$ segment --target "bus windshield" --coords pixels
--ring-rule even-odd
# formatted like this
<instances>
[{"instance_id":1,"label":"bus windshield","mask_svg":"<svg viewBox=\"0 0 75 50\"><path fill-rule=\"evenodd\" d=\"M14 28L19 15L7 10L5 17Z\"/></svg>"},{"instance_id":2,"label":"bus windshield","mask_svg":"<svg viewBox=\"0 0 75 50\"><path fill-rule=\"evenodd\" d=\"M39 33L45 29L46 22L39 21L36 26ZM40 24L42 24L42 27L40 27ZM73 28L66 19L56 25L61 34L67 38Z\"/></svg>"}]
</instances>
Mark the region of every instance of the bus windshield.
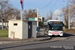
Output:
<instances>
[{"instance_id":1,"label":"bus windshield","mask_svg":"<svg viewBox=\"0 0 75 50\"><path fill-rule=\"evenodd\" d=\"M63 25L61 24L50 24L49 26L49 30L56 30L63 31Z\"/></svg>"}]
</instances>

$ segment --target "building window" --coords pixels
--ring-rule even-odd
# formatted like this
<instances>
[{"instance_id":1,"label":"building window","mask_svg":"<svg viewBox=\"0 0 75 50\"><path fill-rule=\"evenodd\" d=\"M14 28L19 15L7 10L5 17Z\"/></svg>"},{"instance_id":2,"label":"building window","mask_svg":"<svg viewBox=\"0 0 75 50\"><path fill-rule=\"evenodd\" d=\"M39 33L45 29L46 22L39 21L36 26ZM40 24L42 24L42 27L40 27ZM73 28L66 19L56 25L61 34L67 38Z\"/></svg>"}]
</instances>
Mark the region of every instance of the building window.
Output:
<instances>
[{"instance_id":1,"label":"building window","mask_svg":"<svg viewBox=\"0 0 75 50\"><path fill-rule=\"evenodd\" d=\"M14 26L17 26L19 24L15 23L14 22Z\"/></svg>"}]
</instances>

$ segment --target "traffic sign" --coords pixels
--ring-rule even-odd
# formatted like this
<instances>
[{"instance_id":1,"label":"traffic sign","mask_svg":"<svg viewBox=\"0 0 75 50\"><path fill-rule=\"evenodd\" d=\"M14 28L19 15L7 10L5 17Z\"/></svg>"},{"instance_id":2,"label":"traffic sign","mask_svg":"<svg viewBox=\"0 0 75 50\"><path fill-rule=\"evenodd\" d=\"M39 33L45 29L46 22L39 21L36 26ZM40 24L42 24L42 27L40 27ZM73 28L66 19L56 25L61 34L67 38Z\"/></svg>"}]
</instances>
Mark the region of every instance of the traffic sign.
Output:
<instances>
[{"instance_id":1,"label":"traffic sign","mask_svg":"<svg viewBox=\"0 0 75 50\"><path fill-rule=\"evenodd\" d=\"M35 18L29 18L29 20L35 20Z\"/></svg>"}]
</instances>

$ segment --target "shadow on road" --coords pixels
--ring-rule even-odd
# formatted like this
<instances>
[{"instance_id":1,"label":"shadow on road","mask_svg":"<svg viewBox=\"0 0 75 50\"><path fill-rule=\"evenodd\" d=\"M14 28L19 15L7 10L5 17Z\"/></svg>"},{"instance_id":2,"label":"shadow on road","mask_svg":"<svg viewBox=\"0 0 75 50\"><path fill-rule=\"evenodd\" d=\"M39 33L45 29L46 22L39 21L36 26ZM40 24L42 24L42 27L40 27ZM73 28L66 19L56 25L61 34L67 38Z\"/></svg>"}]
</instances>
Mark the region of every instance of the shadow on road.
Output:
<instances>
[{"instance_id":1,"label":"shadow on road","mask_svg":"<svg viewBox=\"0 0 75 50\"><path fill-rule=\"evenodd\" d=\"M49 37L44 35L40 35L36 37L38 38L42 38Z\"/></svg>"},{"instance_id":2,"label":"shadow on road","mask_svg":"<svg viewBox=\"0 0 75 50\"><path fill-rule=\"evenodd\" d=\"M64 33L64 36L62 37L66 37L75 36L74 34L70 33Z\"/></svg>"}]
</instances>

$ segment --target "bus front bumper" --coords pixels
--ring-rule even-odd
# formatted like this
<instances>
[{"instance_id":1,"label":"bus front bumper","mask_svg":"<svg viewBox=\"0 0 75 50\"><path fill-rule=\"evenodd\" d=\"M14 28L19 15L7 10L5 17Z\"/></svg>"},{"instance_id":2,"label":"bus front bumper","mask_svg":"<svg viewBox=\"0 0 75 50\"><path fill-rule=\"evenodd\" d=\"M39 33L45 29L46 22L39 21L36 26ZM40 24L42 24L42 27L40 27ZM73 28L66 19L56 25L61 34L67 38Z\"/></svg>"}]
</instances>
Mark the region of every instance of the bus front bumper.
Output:
<instances>
[{"instance_id":1,"label":"bus front bumper","mask_svg":"<svg viewBox=\"0 0 75 50\"><path fill-rule=\"evenodd\" d=\"M52 35L57 36L63 36L63 34L50 34L49 32L48 36L54 36Z\"/></svg>"}]
</instances>

